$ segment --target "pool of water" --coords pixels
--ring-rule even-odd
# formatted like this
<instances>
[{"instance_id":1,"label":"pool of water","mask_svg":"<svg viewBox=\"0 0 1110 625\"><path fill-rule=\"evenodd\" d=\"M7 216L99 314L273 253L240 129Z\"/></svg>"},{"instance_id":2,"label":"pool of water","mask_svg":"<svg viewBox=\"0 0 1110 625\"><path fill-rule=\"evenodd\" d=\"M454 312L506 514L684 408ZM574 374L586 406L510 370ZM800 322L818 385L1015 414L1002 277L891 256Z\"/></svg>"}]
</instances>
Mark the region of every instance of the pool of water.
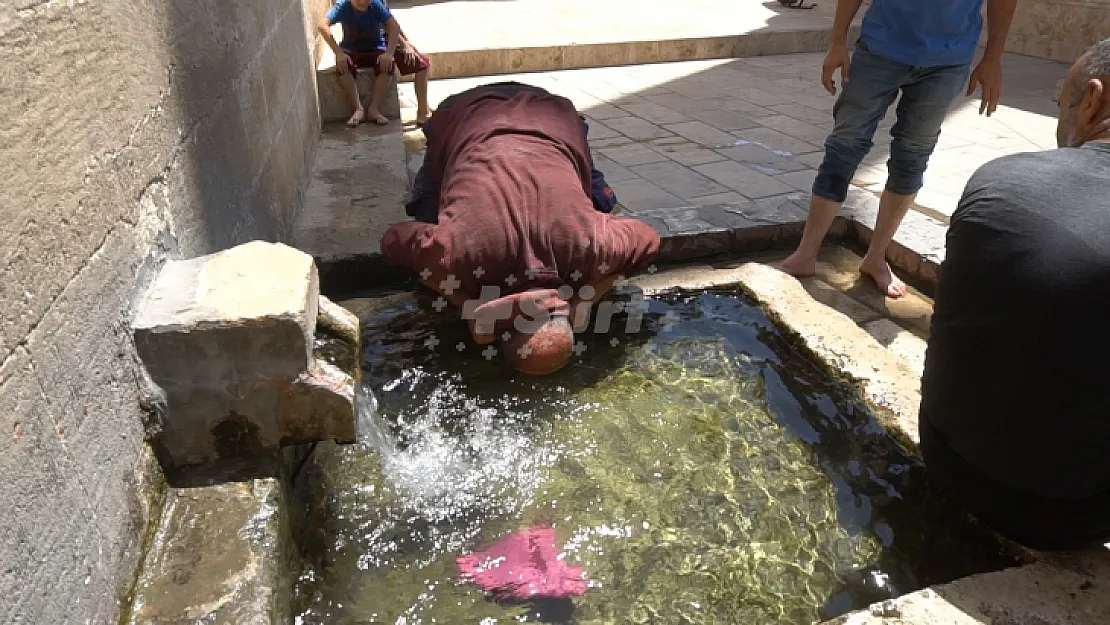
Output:
<instances>
[{"instance_id":1,"label":"pool of water","mask_svg":"<svg viewBox=\"0 0 1110 625\"><path fill-rule=\"evenodd\" d=\"M307 561L296 587L300 623L423 623L813 623L919 587L1016 563L996 539L926 487L920 465L888 437L859 400L796 350L754 303L731 292L677 293L653 299L638 333L586 334L580 355L559 374L543 378L519 377L467 344L457 317L433 312L427 299L402 296L363 316L364 440L360 445L322 448L305 467L307 530L301 544ZM460 582L456 559L519 528L553 526L568 563L585 569L590 585L584 597L507 606L494 602L475 586Z\"/></svg>"}]
</instances>

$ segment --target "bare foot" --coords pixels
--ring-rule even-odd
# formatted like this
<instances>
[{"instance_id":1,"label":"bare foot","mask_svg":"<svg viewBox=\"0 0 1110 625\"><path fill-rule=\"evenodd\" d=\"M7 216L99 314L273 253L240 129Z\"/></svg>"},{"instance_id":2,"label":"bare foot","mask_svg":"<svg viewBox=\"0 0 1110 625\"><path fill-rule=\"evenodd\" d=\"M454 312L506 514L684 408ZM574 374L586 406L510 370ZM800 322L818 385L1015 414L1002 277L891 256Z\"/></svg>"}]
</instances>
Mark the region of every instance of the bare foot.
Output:
<instances>
[{"instance_id":1,"label":"bare foot","mask_svg":"<svg viewBox=\"0 0 1110 625\"><path fill-rule=\"evenodd\" d=\"M816 259L802 255L800 252L795 252L778 264L778 269L788 274L797 278L802 278L812 276L816 273Z\"/></svg>"},{"instance_id":2,"label":"bare foot","mask_svg":"<svg viewBox=\"0 0 1110 625\"><path fill-rule=\"evenodd\" d=\"M370 108L367 112L367 116L370 121L379 126L388 124L389 120L383 115L378 111Z\"/></svg>"},{"instance_id":3,"label":"bare foot","mask_svg":"<svg viewBox=\"0 0 1110 625\"><path fill-rule=\"evenodd\" d=\"M885 260L875 262L865 258L860 267L860 272L870 277L884 294L890 298L897 299L904 297L908 293L908 288L903 281L894 274Z\"/></svg>"},{"instance_id":4,"label":"bare foot","mask_svg":"<svg viewBox=\"0 0 1110 625\"><path fill-rule=\"evenodd\" d=\"M419 108L416 117L416 124L419 126L423 125L428 119L435 111L433 109L429 109L421 110Z\"/></svg>"},{"instance_id":5,"label":"bare foot","mask_svg":"<svg viewBox=\"0 0 1110 625\"><path fill-rule=\"evenodd\" d=\"M365 114L364 108L358 108L349 119L346 126L353 128L359 126L362 122L364 118Z\"/></svg>"}]
</instances>

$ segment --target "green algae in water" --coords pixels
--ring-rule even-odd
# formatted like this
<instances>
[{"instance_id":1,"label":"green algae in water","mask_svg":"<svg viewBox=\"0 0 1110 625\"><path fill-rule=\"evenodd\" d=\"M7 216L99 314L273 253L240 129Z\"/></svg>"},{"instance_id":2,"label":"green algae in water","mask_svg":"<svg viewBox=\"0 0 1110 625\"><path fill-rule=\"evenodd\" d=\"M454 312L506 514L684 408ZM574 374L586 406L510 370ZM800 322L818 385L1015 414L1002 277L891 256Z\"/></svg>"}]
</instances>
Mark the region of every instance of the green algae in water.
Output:
<instances>
[{"instance_id":1,"label":"green algae in water","mask_svg":"<svg viewBox=\"0 0 1110 625\"><path fill-rule=\"evenodd\" d=\"M321 450L309 465L311 530L305 538L310 560L297 587L302 623L737 623L812 623L921 586L1013 564L996 540L925 489L919 466L890 440L859 403L792 350L757 306L735 295L705 292L654 299L643 332L595 336L576 363L551 378L514 377L496 360L487 363L473 347L457 352L463 328L428 312L414 300L364 318L364 380L373 389L390 432L375 443ZM518 528L541 524L555 527L570 563L585 568L592 584L585 597L512 606L493 604L475 587L459 583L455 558ZM679 323L663 327L659 322L668 311Z\"/></svg>"}]
</instances>

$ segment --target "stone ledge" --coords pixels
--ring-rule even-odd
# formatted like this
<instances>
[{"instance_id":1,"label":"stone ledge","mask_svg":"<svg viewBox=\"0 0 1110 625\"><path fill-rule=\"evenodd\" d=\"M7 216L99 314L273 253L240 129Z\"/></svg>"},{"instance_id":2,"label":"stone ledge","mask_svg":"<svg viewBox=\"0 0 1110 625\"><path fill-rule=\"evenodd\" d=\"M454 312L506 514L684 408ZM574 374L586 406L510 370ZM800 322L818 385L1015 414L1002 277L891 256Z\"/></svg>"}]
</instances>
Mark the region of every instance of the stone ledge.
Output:
<instances>
[{"instance_id":1,"label":"stone ledge","mask_svg":"<svg viewBox=\"0 0 1110 625\"><path fill-rule=\"evenodd\" d=\"M829 621L825 625L1090 625L1110 622L1110 593L1106 592L1106 580L1110 578L1110 550L1098 549L1084 552L1059 555L1046 555L1042 561L1020 567L968 577L872 605L869 609L851 613Z\"/></svg>"},{"instance_id":2,"label":"stone ledge","mask_svg":"<svg viewBox=\"0 0 1110 625\"><path fill-rule=\"evenodd\" d=\"M829 31L826 27L794 30L755 31L729 36L680 38L661 40L585 43L524 47L515 47L427 52L436 79L457 78L656 63L746 57L798 53L823 52L827 47Z\"/></svg>"},{"instance_id":3,"label":"stone ledge","mask_svg":"<svg viewBox=\"0 0 1110 625\"><path fill-rule=\"evenodd\" d=\"M920 398L918 378L899 357L890 352L848 316L816 301L796 279L769 266L749 263L736 269L733 276L741 287L759 301L771 318L783 329L795 335L803 347L808 351L834 375L845 379L856 386L890 434L910 449L916 449Z\"/></svg>"},{"instance_id":4,"label":"stone ledge","mask_svg":"<svg viewBox=\"0 0 1110 625\"><path fill-rule=\"evenodd\" d=\"M285 511L285 495L278 479L266 479L194 489L172 489L168 492L162 517L138 578L132 612L120 621L132 625L162 625L192 623L274 625L292 622L292 581L294 552Z\"/></svg>"},{"instance_id":5,"label":"stone ledge","mask_svg":"<svg viewBox=\"0 0 1110 625\"><path fill-rule=\"evenodd\" d=\"M944 222L910 209L900 226L888 251L888 259L893 267L904 273L923 288L930 296L935 290L941 265L945 257L945 247L947 226ZM850 236L864 246L869 244L878 210L879 198L871 192L852 186L840 217L849 222Z\"/></svg>"}]
</instances>

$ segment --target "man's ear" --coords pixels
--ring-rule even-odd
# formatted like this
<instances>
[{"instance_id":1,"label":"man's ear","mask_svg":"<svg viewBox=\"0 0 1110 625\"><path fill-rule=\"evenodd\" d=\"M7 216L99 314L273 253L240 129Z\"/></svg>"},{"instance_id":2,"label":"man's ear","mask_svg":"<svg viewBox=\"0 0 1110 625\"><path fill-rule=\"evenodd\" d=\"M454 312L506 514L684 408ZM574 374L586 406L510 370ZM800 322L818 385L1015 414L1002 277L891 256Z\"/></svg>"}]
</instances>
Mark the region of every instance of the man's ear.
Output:
<instances>
[{"instance_id":1,"label":"man's ear","mask_svg":"<svg viewBox=\"0 0 1110 625\"><path fill-rule=\"evenodd\" d=\"M1106 95L1105 86L1100 79L1096 78L1087 81L1085 86L1082 98L1077 111L1077 120L1080 126L1084 127L1093 123L1097 120L1097 115L1104 107L1106 103L1103 100Z\"/></svg>"}]
</instances>

